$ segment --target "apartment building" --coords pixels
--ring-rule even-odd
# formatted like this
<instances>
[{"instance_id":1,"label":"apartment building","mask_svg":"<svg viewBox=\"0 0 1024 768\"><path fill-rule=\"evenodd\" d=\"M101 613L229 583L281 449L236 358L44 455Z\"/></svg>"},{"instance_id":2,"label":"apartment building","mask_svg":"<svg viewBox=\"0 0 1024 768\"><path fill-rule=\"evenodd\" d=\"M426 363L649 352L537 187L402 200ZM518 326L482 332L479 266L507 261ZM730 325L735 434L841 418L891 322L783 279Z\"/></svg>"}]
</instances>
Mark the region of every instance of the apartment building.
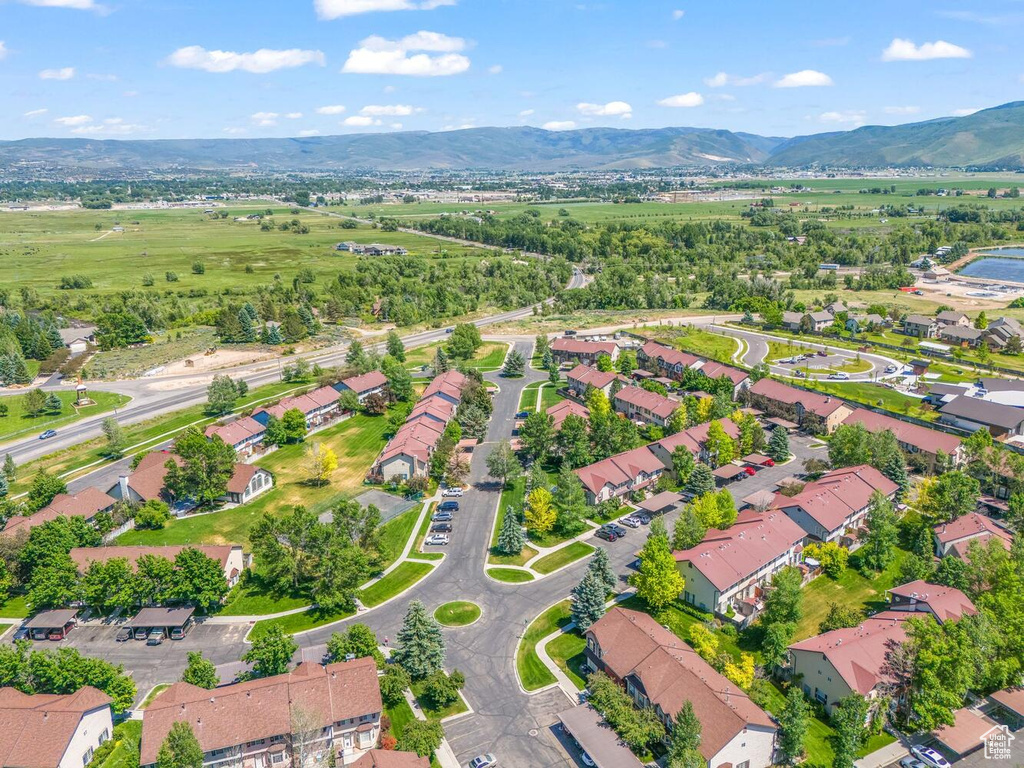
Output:
<instances>
[{"instance_id":1,"label":"apartment building","mask_svg":"<svg viewBox=\"0 0 1024 768\"><path fill-rule=\"evenodd\" d=\"M8 768L81 768L88 765L96 749L110 738L113 728L109 696L95 688L86 686L69 695L38 694L28 695L8 686L0 689L0 764Z\"/></svg>"}]
</instances>

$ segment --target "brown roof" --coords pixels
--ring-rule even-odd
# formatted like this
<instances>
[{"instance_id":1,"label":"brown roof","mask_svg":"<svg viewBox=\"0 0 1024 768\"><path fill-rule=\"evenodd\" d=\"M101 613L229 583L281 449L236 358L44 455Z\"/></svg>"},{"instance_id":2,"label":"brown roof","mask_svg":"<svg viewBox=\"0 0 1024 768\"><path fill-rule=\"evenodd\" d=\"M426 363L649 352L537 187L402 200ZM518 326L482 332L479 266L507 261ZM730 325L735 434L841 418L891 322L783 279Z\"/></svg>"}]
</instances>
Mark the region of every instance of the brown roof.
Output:
<instances>
[{"instance_id":1,"label":"brown roof","mask_svg":"<svg viewBox=\"0 0 1024 768\"><path fill-rule=\"evenodd\" d=\"M656 342L647 342L641 349L642 353L649 359L658 360L660 359L666 367L680 366L683 368L688 368L701 360L693 355Z\"/></svg>"},{"instance_id":2,"label":"brown roof","mask_svg":"<svg viewBox=\"0 0 1024 768\"><path fill-rule=\"evenodd\" d=\"M843 424L862 424L871 434L890 429L900 443L911 445L924 452L931 453L941 450L947 454L952 454L960 447L961 439L953 435L906 422L874 411L858 408L843 420Z\"/></svg>"},{"instance_id":3,"label":"brown roof","mask_svg":"<svg viewBox=\"0 0 1024 768\"><path fill-rule=\"evenodd\" d=\"M712 471L713 476L725 480L729 480L746 473L746 469L738 465L729 463L731 464L725 464L717 468Z\"/></svg>"},{"instance_id":4,"label":"brown roof","mask_svg":"<svg viewBox=\"0 0 1024 768\"><path fill-rule=\"evenodd\" d=\"M352 764L349 768L429 768L429 760L425 757L419 757L416 753L376 749L372 749L364 754Z\"/></svg>"},{"instance_id":5,"label":"brown roof","mask_svg":"<svg viewBox=\"0 0 1024 768\"><path fill-rule=\"evenodd\" d=\"M981 748L984 742L984 738L989 732L998 727L998 723L987 717L968 708L961 708L953 712L954 722L952 726L942 725L931 733L938 742L959 756Z\"/></svg>"},{"instance_id":6,"label":"brown roof","mask_svg":"<svg viewBox=\"0 0 1024 768\"><path fill-rule=\"evenodd\" d=\"M678 493L670 491L663 491L647 499L640 502L635 506L642 510L657 513L668 507L681 504L683 500L683 496Z\"/></svg>"},{"instance_id":7,"label":"brown roof","mask_svg":"<svg viewBox=\"0 0 1024 768\"><path fill-rule=\"evenodd\" d=\"M144 501L161 499L165 489L165 478L167 473L166 462L172 460L181 465L184 461L175 454L164 451L147 454L135 470L128 477L128 485ZM241 493L259 468L242 463L235 463L233 476L229 479L227 488L228 492Z\"/></svg>"},{"instance_id":8,"label":"brown roof","mask_svg":"<svg viewBox=\"0 0 1024 768\"><path fill-rule=\"evenodd\" d=\"M635 479L642 473L651 474L663 471L665 465L645 446L615 455L590 465L574 470L586 488L596 495L607 484L618 486Z\"/></svg>"},{"instance_id":9,"label":"brown roof","mask_svg":"<svg viewBox=\"0 0 1024 768\"><path fill-rule=\"evenodd\" d=\"M547 409L546 413L552 417L553 421L553 425L556 430L561 428L562 424L569 415L575 415L585 419L589 418L590 413L587 407L575 401L566 399L554 404Z\"/></svg>"},{"instance_id":10,"label":"brown roof","mask_svg":"<svg viewBox=\"0 0 1024 768\"><path fill-rule=\"evenodd\" d=\"M827 417L846 404L841 399L809 392L795 388L769 378L763 378L751 386L749 390L751 394L758 395L773 400L792 405L800 402L806 410L823 418Z\"/></svg>"},{"instance_id":11,"label":"brown roof","mask_svg":"<svg viewBox=\"0 0 1024 768\"><path fill-rule=\"evenodd\" d=\"M638 409L644 409L664 420L670 417L680 405L678 401L636 386L628 386L621 389L615 396L616 401L621 401Z\"/></svg>"},{"instance_id":12,"label":"brown roof","mask_svg":"<svg viewBox=\"0 0 1024 768\"><path fill-rule=\"evenodd\" d=\"M366 715L377 715L383 710L375 660L366 658L323 666L304 662L289 673L208 690L185 683L176 683L155 698L147 709L143 724L141 747L141 765L156 763L157 752L175 721L185 721L191 726L204 752L237 746L246 742L291 733L294 712L299 711L316 719L322 727L339 721Z\"/></svg>"},{"instance_id":13,"label":"brown roof","mask_svg":"<svg viewBox=\"0 0 1024 768\"><path fill-rule=\"evenodd\" d=\"M53 768L60 765L84 714L109 704L112 700L99 690L86 686L71 695L25 694L13 688L0 688L0 764L7 768Z\"/></svg>"},{"instance_id":14,"label":"brown roof","mask_svg":"<svg viewBox=\"0 0 1024 768\"><path fill-rule=\"evenodd\" d=\"M74 609L54 609L41 611L36 614L23 625L28 629L49 629L62 628L69 622L77 618L78 610Z\"/></svg>"},{"instance_id":15,"label":"brown roof","mask_svg":"<svg viewBox=\"0 0 1024 768\"><path fill-rule=\"evenodd\" d=\"M881 671L886 651L886 642L891 639L901 644L906 638L905 622L914 614L898 611L885 611L866 619L858 627L836 629L790 645L791 650L807 651L820 654L827 658L852 691L867 695L882 679Z\"/></svg>"},{"instance_id":16,"label":"brown roof","mask_svg":"<svg viewBox=\"0 0 1024 768\"><path fill-rule=\"evenodd\" d=\"M1024 687L1013 687L1004 689L991 694L990 698L1001 706L1019 715L1024 716Z\"/></svg>"},{"instance_id":17,"label":"brown roof","mask_svg":"<svg viewBox=\"0 0 1024 768\"><path fill-rule=\"evenodd\" d=\"M598 389L603 389L608 386L616 379L626 382L630 381L626 377L614 372L603 372L591 367L580 364L567 373L567 380L570 382L575 381L584 386L592 386Z\"/></svg>"},{"instance_id":18,"label":"brown roof","mask_svg":"<svg viewBox=\"0 0 1024 768\"><path fill-rule=\"evenodd\" d=\"M614 342L596 342L579 340L567 337L560 337L552 342L550 347L553 352L558 352L570 355L574 354L591 355L595 355L606 354L610 356L616 352L617 346Z\"/></svg>"},{"instance_id":19,"label":"brown roof","mask_svg":"<svg viewBox=\"0 0 1024 768\"><path fill-rule=\"evenodd\" d=\"M740 513L734 525L723 531L711 529L700 543L687 550L677 551L673 554L677 562L688 562L719 590L724 591L748 577L798 544L805 536L803 529L779 510L760 513L747 510Z\"/></svg>"},{"instance_id":20,"label":"brown roof","mask_svg":"<svg viewBox=\"0 0 1024 768\"><path fill-rule=\"evenodd\" d=\"M974 538L980 538L984 541L993 536L1000 537L1008 547L1012 539L1012 534L989 517L975 512L971 512L950 522L937 525L933 530L938 541L944 545Z\"/></svg>"},{"instance_id":21,"label":"brown roof","mask_svg":"<svg viewBox=\"0 0 1024 768\"><path fill-rule=\"evenodd\" d=\"M708 361L698 369L700 372L712 379L718 379L724 376L730 379L735 386L749 378L749 374L745 371L713 361Z\"/></svg>"},{"instance_id":22,"label":"brown roof","mask_svg":"<svg viewBox=\"0 0 1024 768\"><path fill-rule=\"evenodd\" d=\"M144 555L153 555L172 560L184 549L196 549L225 568L232 550L241 546L230 545L197 545L119 546L77 547L70 550L70 557L77 565L80 572L84 572L91 562L105 563L113 559L122 558L127 559L132 566Z\"/></svg>"},{"instance_id":23,"label":"brown roof","mask_svg":"<svg viewBox=\"0 0 1024 768\"><path fill-rule=\"evenodd\" d=\"M780 509L800 508L827 531L833 531L842 526L849 517L865 509L876 490L888 497L898 491L898 486L873 467L865 464L831 471L817 481L807 484L800 493L792 497L777 495L775 502Z\"/></svg>"},{"instance_id":24,"label":"brown roof","mask_svg":"<svg viewBox=\"0 0 1024 768\"><path fill-rule=\"evenodd\" d=\"M45 507L30 516L15 515L8 519L3 530L5 535L14 533L18 530L28 530L60 517L83 517L90 520L97 512L108 510L116 504L117 500L92 486L76 494L59 494Z\"/></svg>"},{"instance_id":25,"label":"brown roof","mask_svg":"<svg viewBox=\"0 0 1024 768\"><path fill-rule=\"evenodd\" d=\"M238 444L255 436L264 434L266 430L265 426L251 417L244 417L226 424L209 426L205 431L206 437L210 439L217 435L227 444L233 446Z\"/></svg>"},{"instance_id":26,"label":"brown roof","mask_svg":"<svg viewBox=\"0 0 1024 768\"><path fill-rule=\"evenodd\" d=\"M602 660L617 678L634 677L642 686L652 704L674 717L685 701L689 700L702 726L702 738L699 750L709 760L737 735L750 725L772 730L776 727L767 714L751 700L744 691L715 670L689 646L646 614L615 606L588 630L600 644Z\"/></svg>"},{"instance_id":27,"label":"brown roof","mask_svg":"<svg viewBox=\"0 0 1024 768\"><path fill-rule=\"evenodd\" d=\"M261 471L265 471L254 465L242 463L236 463L234 469L234 471L226 486L226 491L229 493L242 494L254 476Z\"/></svg>"},{"instance_id":28,"label":"brown roof","mask_svg":"<svg viewBox=\"0 0 1024 768\"><path fill-rule=\"evenodd\" d=\"M370 371L368 373L344 379L340 383L358 394L385 386L388 382L387 378L381 371Z\"/></svg>"},{"instance_id":29,"label":"brown roof","mask_svg":"<svg viewBox=\"0 0 1024 768\"><path fill-rule=\"evenodd\" d=\"M934 616L941 623L950 620L957 620L966 615L977 615L977 610L971 600L959 589L929 583L923 580L918 580L890 589L891 594L907 598L913 598L918 603L927 605Z\"/></svg>"}]
</instances>

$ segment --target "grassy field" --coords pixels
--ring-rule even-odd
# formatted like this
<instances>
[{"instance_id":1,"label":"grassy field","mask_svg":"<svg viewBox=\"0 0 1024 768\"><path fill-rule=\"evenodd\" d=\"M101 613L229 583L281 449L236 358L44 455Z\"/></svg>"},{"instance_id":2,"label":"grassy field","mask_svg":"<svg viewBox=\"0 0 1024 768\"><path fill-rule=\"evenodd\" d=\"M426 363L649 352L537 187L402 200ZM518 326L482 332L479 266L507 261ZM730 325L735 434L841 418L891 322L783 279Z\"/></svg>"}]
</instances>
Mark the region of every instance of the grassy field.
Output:
<instances>
[{"instance_id":1,"label":"grassy field","mask_svg":"<svg viewBox=\"0 0 1024 768\"><path fill-rule=\"evenodd\" d=\"M0 606L0 619L23 618L29 616L29 611L27 603L27 599L25 595L16 595L11 597Z\"/></svg>"},{"instance_id":2,"label":"grassy field","mask_svg":"<svg viewBox=\"0 0 1024 768\"><path fill-rule=\"evenodd\" d=\"M76 393L72 391L62 391L57 393L62 403L62 411L60 415L52 414L32 417L24 412L24 395L11 395L0 397L0 404L6 405L8 409L7 415L0 417L0 443L12 440L49 429L57 429L89 416L110 412L116 407L122 407L131 400L128 396L116 393L101 391L91 391L87 394L95 404L75 408Z\"/></svg>"},{"instance_id":3,"label":"grassy field","mask_svg":"<svg viewBox=\"0 0 1024 768\"><path fill-rule=\"evenodd\" d=\"M727 363L731 361L732 356L738 349L736 339L707 331L696 327L662 326L641 327L638 332L669 344L677 348L705 357Z\"/></svg>"},{"instance_id":4,"label":"grassy field","mask_svg":"<svg viewBox=\"0 0 1024 768\"><path fill-rule=\"evenodd\" d=\"M483 372L498 370L502 365L508 348L506 344L498 342L484 342L470 360L466 362L467 367L475 368ZM408 350L406 354L406 368L417 370L424 366L428 366L433 362L437 349L442 344L437 343Z\"/></svg>"},{"instance_id":5,"label":"grassy field","mask_svg":"<svg viewBox=\"0 0 1024 768\"><path fill-rule=\"evenodd\" d=\"M589 555L594 552L594 547L579 541L576 541L539 559L531 565L532 569L543 574L547 574Z\"/></svg>"},{"instance_id":6,"label":"grassy field","mask_svg":"<svg viewBox=\"0 0 1024 768\"><path fill-rule=\"evenodd\" d=\"M259 637L267 631L271 625L278 624L287 635L305 631L348 618L355 615L355 611L332 613L325 613L317 611L306 611L274 619L262 620L255 623L249 634L250 641Z\"/></svg>"},{"instance_id":7,"label":"grassy field","mask_svg":"<svg viewBox=\"0 0 1024 768\"><path fill-rule=\"evenodd\" d=\"M546 649L549 656L556 664L580 690L586 687L585 679L581 669L584 658L583 652L586 645L585 639L575 632L566 632L550 641Z\"/></svg>"},{"instance_id":8,"label":"grassy field","mask_svg":"<svg viewBox=\"0 0 1024 768\"><path fill-rule=\"evenodd\" d=\"M543 612L529 624L516 650L516 667L523 687L529 692L557 682L553 675L540 659L536 652L538 642L570 622L570 600L563 600Z\"/></svg>"},{"instance_id":9,"label":"grassy field","mask_svg":"<svg viewBox=\"0 0 1024 768\"><path fill-rule=\"evenodd\" d=\"M494 567L486 569L486 574L497 581L513 584L524 583L533 581L535 577L529 572L511 568Z\"/></svg>"},{"instance_id":10,"label":"grassy field","mask_svg":"<svg viewBox=\"0 0 1024 768\"><path fill-rule=\"evenodd\" d=\"M405 561L391 572L373 584L360 591L359 598L363 605L369 608L374 607L403 592L431 572L435 566L424 562Z\"/></svg>"},{"instance_id":11,"label":"grassy field","mask_svg":"<svg viewBox=\"0 0 1024 768\"><path fill-rule=\"evenodd\" d=\"M441 625L452 627L466 626L478 620L481 614L480 606L468 601L455 601L439 606L434 613L434 617Z\"/></svg>"}]
</instances>

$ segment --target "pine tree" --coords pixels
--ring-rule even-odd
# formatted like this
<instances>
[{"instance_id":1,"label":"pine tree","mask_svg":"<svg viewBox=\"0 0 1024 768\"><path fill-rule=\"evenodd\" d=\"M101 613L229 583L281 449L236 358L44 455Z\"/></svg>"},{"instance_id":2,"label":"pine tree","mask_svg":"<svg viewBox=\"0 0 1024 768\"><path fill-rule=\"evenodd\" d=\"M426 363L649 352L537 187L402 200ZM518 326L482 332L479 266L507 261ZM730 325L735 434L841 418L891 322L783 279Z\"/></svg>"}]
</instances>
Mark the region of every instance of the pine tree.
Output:
<instances>
[{"instance_id":1,"label":"pine tree","mask_svg":"<svg viewBox=\"0 0 1024 768\"><path fill-rule=\"evenodd\" d=\"M686 483L685 488L694 498L702 496L715 490L715 482L711 468L704 464L700 463L695 466Z\"/></svg>"},{"instance_id":2,"label":"pine tree","mask_svg":"<svg viewBox=\"0 0 1024 768\"><path fill-rule=\"evenodd\" d=\"M675 551L687 550L699 544L707 533L707 529L694 512L691 506L687 505L681 513L674 526L672 542L672 546Z\"/></svg>"},{"instance_id":3,"label":"pine tree","mask_svg":"<svg viewBox=\"0 0 1024 768\"><path fill-rule=\"evenodd\" d=\"M17 470L16 465L11 454L7 453L5 457L2 470L3 475L5 476L9 483L15 482Z\"/></svg>"},{"instance_id":4,"label":"pine tree","mask_svg":"<svg viewBox=\"0 0 1024 768\"><path fill-rule=\"evenodd\" d=\"M397 638L398 645L393 654L395 661L404 668L414 680L420 680L443 667L446 654L445 642L439 624L427 613L422 601L416 600L410 604Z\"/></svg>"},{"instance_id":5,"label":"pine tree","mask_svg":"<svg viewBox=\"0 0 1024 768\"><path fill-rule=\"evenodd\" d=\"M778 426L772 431L767 450L767 455L776 462L784 462L790 458L790 452L788 439L788 435L784 427Z\"/></svg>"},{"instance_id":6,"label":"pine tree","mask_svg":"<svg viewBox=\"0 0 1024 768\"><path fill-rule=\"evenodd\" d=\"M526 362L523 354L516 350L512 350L506 357L502 370L502 376L509 378L514 378L524 376Z\"/></svg>"},{"instance_id":7,"label":"pine tree","mask_svg":"<svg viewBox=\"0 0 1024 768\"><path fill-rule=\"evenodd\" d=\"M520 555L526 543L520 522L512 506L508 504L502 523L497 541L497 548L503 555L516 556Z\"/></svg>"},{"instance_id":8,"label":"pine tree","mask_svg":"<svg viewBox=\"0 0 1024 768\"><path fill-rule=\"evenodd\" d=\"M406 361L406 354L404 345L397 332L392 330L387 334L386 346L387 354L396 360L401 363Z\"/></svg>"},{"instance_id":9,"label":"pine tree","mask_svg":"<svg viewBox=\"0 0 1024 768\"><path fill-rule=\"evenodd\" d=\"M808 728L810 708L805 699L799 686L792 685L786 696L786 703L779 716L778 723L779 727L778 746L785 764L794 766L804 754L804 744Z\"/></svg>"},{"instance_id":10,"label":"pine tree","mask_svg":"<svg viewBox=\"0 0 1024 768\"><path fill-rule=\"evenodd\" d=\"M603 586L589 569L582 579L572 591L571 596L571 616L576 625L577 630L582 634L605 614L605 595Z\"/></svg>"},{"instance_id":11,"label":"pine tree","mask_svg":"<svg viewBox=\"0 0 1024 768\"><path fill-rule=\"evenodd\" d=\"M282 342L282 338L278 325L269 325L267 333L267 343L271 345L280 345Z\"/></svg>"},{"instance_id":12,"label":"pine tree","mask_svg":"<svg viewBox=\"0 0 1024 768\"><path fill-rule=\"evenodd\" d=\"M886 463L882 468L882 472L886 477L899 486L896 498L898 502L904 499L910 487L910 480L908 475L904 458L901 451L892 454Z\"/></svg>"},{"instance_id":13,"label":"pine tree","mask_svg":"<svg viewBox=\"0 0 1024 768\"><path fill-rule=\"evenodd\" d=\"M9 484L6 476L0 473L0 500L6 498L9 492Z\"/></svg>"},{"instance_id":14,"label":"pine tree","mask_svg":"<svg viewBox=\"0 0 1024 768\"><path fill-rule=\"evenodd\" d=\"M436 351L432 366L432 367L436 376L447 372L450 370L450 365L448 357L443 348L439 346Z\"/></svg>"},{"instance_id":15,"label":"pine tree","mask_svg":"<svg viewBox=\"0 0 1024 768\"><path fill-rule=\"evenodd\" d=\"M702 733L702 726L693 709L692 703L686 699L676 715L673 723L668 754L667 768L704 768L706 762L699 751Z\"/></svg>"},{"instance_id":16,"label":"pine tree","mask_svg":"<svg viewBox=\"0 0 1024 768\"><path fill-rule=\"evenodd\" d=\"M610 563L607 550L599 546L595 551L588 565L588 572L592 574L599 583L603 585L606 593L614 591L619 581L618 577L613 570Z\"/></svg>"}]
</instances>

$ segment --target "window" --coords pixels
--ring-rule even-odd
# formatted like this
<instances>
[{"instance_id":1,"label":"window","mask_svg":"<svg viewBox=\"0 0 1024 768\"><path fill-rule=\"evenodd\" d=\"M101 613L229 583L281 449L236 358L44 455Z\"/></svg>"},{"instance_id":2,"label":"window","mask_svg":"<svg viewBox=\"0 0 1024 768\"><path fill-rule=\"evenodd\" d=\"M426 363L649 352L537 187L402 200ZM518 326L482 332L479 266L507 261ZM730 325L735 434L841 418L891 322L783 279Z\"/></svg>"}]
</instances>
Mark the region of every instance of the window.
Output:
<instances>
[{"instance_id":1,"label":"window","mask_svg":"<svg viewBox=\"0 0 1024 768\"><path fill-rule=\"evenodd\" d=\"M749 768L750 764L749 760L740 763L735 766L735 768Z\"/></svg>"},{"instance_id":2,"label":"window","mask_svg":"<svg viewBox=\"0 0 1024 768\"><path fill-rule=\"evenodd\" d=\"M105 728L100 735L99 739L99 743L102 744L110 738L110 734L109 730Z\"/></svg>"},{"instance_id":3,"label":"window","mask_svg":"<svg viewBox=\"0 0 1024 768\"><path fill-rule=\"evenodd\" d=\"M94 751L91 747L83 755L83 766L87 766L91 761Z\"/></svg>"},{"instance_id":4,"label":"window","mask_svg":"<svg viewBox=\"0 0 1024 768\"><path fill-rule=\"evenodd\" d=\"M280 764L284 762L285 756L283 752L279 752L271 755L271 762L274 764Z\"/></svg>"}]
</instances>

